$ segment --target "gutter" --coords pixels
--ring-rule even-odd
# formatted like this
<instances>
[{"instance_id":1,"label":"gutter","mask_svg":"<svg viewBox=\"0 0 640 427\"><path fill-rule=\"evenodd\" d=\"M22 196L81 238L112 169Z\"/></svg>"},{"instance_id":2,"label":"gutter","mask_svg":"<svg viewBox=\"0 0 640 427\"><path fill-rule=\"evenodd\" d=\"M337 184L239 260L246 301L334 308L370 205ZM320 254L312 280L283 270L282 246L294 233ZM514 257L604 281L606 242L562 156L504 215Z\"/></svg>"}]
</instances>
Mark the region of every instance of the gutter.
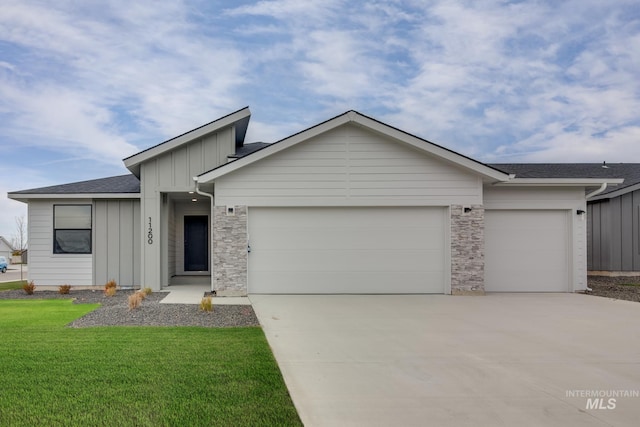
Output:
<instances>
[{"instance_id":1,"label":"gutter","mask_svg":"<svg viewBox=\"0 0 640 427\"><path fill-rule=\"evenodd\" d=\"M194 177L192 178L195 183L195 192L200 195L205 196L210 198L210 222L209 226L210 230L210 242L209 244L210 260L211 268L210 266L211 274L211 292L214 293L214 283L215 277L214 272L212 246L214 239L213 221L214 207L214 195L200 190L199 185L198 177Z\"/></svg>"},{"instance_id":2,"label":"gutter","mask_svg":"<svg viewBox=\"0 0 640 427\"><path fill-rule=\"evenodd\" d=\"M607 184L606 182L602 184L600 188L586 195L586 200L590 199L591 198L600 194L606 190L608 186L608 182Z\"/></svg>"}]
</instances>

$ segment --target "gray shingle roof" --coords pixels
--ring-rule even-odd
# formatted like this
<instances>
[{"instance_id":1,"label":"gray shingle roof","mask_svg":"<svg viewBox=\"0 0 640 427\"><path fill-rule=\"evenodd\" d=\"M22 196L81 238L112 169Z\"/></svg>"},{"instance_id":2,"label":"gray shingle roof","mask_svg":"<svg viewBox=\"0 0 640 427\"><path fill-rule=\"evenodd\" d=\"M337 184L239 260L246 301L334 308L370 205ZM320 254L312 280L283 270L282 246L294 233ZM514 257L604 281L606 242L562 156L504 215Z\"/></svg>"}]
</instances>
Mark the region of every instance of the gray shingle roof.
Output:
<instances>
[{"instance_id":1,"label":"gray shingle roof","mask_svg":"<svg viewBox=\"0 0 640 427\"><path fill-rule=\"evenodd\" d=\"M602 195L623 189L640 183L640 163L607 163L605 168L602 163L556 163L550 164L536 163L520 164L492 164L491 166L508 173L515 174L517 178L624 178L624 182L616 186L610 186Z\"/></svg>"},{"instance_id":2,"label":"gray shingle roof","mask_svg":"<svg viewBox=\"0 0 640 427\"><path fill-rule=\"evenodd\" d=\"M601 163L555 163L551 164L533 163L519 163L517 164L489 164L489 166L507 173L515 174L517 178L625 178L624 184L616 186L610 186L603 194L620 190L640 183L640 163L615 163L607 164L605 169ZM140 193L140 181L134 174L124 175L52 186L18 191L10 193L18 195L39 194L99 194ZM255 143L246 145L246 150L239 149L236 157L243 157L268 145L267 143Z\"/></svg>"},{"instance_id":3,"label":"gray shingle roof","mask_svg":"<svg viewBox=\"0 0 640 427\"><path fill-rule=\"evenodd\" d=\"M241 158L253 153L261 149L271 145L271 143L259 142L252 143L248 143L243 146L236 149L236 153L228 157L232 158Z\"/></svg>"},{"instance_id":4,"label":"gray shingle roof","mask_svg":"<svg viewBox=\"0 0 640 427\"><path fill-rule=\"evenodd\" d=\"M18 191L9 194L103 194L128 193L140 193L140 180L132 174L124 175L59 185Z\"/></svg>"}]
</instances>

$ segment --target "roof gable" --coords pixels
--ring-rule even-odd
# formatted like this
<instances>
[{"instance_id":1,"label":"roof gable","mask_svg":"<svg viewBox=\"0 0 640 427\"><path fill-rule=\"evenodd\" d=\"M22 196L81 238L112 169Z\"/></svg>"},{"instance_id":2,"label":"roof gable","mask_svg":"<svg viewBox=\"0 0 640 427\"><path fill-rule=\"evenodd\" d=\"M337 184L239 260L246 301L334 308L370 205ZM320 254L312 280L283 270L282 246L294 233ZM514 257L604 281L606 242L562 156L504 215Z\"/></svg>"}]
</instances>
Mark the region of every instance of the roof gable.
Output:
<instances>
[{"instance_id":1,"label":"roof gable","mask_svg":"<svg viewBox=\"0 0 640 427\"><path fill-rule=\"evenodd\" d=\"M229 126L234 126L235 130L235 139L236 147L240 147L243 145L251 113L248 106L244 108L199 127L134 155L124 159L123 161L126 167L135 175L139 177L141 163L157 157L163 154L176 149L192 141L203 137Z\"/></svg>"},{"instance_id":2,"label":"roof gable","mask_svg":"<svg viewBox=\"0 0 640 427\"><path fill-rule=\"evenodd\" d=\"M1 249L3 245L6 248L2 250L7 250L14 251L15 249L11 243L6 239L2 236L0 236L0 247Z\"/></svg>"},{"instance_id":3,"label":"roof gable","mask_svg":"<svg viewBox=\"0 0 640 427\"><path fill-rule=\"evenodd\" d=\"M352 110L293 135L256 151L251 154L198 176L198 183L210 182L222 176L296 145L302 142L330 131L340 126L350 123L387 137L429 154L444 161L479 175L485 180L494 182L509 180L509 175L497 169L418 137L378 121Z\"/></svg>"},{"instance_id":4,"label":"roof gable","mask_svg":"<svg viewBox=\"0 0 640 427\"><path fill-rule=\"evenodd\" d=\"M369 129L350 122L313 137L225 175L215 181L215 202L220 205L279 206L294 206L300 204L338 205L345 202L351 205L374 204L420 203L428 200L430 203L481 204L482 190L482 181L477 174L407 144L403 144Z\"/></svg>"}]
</instances>

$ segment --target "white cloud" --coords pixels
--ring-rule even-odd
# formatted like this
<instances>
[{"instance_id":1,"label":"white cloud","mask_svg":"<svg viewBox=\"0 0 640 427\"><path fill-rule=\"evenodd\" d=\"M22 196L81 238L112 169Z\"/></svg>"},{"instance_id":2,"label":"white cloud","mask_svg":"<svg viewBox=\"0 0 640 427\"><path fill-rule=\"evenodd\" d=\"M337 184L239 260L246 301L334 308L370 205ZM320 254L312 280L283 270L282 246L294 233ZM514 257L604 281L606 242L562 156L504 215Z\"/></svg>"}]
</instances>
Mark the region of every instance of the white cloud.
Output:
<instances>
[{"instance_id":1,"label":"white cloud","mask_svg":"<svg viewBox=\"0 0 640 427\"><path fill-rule=\"evenodd\" d=\"M114 165L132 151L152 145L249 104L254 114L247 140L273 141L352 108L460 152L489 161L598 160L610 149L627 150L626 161L640 161L632 144L637 135L640 94L640 33L633 1L519 1L487 0L472 2L459 0L350 2L343 0L302 1L294 0L257 1L229 7L209 2L106 1L99 9L90 2L5 1L0 19L0 38L12 50L0 52L0 137L60 152L62 158L91 158Z\"/></svg>"},{"instance_id":2,"label":"white cloud","mask_svg":"<svg viewBox=\"0 0 640 427\"><path fill-rule=\"evenodd\" d=\"M330 17L335 13L340 11L344 4L344 0L308 0L304 1L294 0L263 0L255 3L232 8L225 10L225 14L231 16L254 15L271 17L275 19L286 20L306 24L313 22L317 22L324 23L324 20Z\"/></svg>"},{"instance_id":3,"label":"white cloud","mask_svg":"<svg viewBox=\"0 0 640 427\"><path fill-rule=\"evenodd\" d=\"M0 110L11 111L14 125L22 132L32 132L48 144L64 151L80 147L98 158L116 162L136 149L125 137L162 140L211 120L244 104L234 94L234 89L244 81L242 69L243 56L225 42L201 33L187 18L188 9L179 3L135 2L112 1L99 10L63 2L56 3L16 2L5 7L0 18L0 28L4 29L5 39L30 52L25 64L19 54L14 58L1 58L9 70L0 81L0 90L6 95L0 103Z\"/></svg>"}]
</instances>

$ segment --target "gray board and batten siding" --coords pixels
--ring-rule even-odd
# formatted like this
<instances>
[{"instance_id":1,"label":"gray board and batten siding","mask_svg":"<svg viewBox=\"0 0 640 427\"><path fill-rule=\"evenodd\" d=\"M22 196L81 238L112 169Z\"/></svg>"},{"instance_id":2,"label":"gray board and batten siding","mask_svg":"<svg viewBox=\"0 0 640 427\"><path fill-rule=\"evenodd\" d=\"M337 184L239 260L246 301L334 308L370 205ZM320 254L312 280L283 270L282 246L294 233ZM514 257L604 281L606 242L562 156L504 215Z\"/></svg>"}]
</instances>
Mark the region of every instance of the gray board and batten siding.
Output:
<instances>
[{"instance_id":1,"label":"gray board and batten siding","mask_svg":"<svg viewBox=\"0 0 640 427\"><path fill-rule=\"evenodd\" d=\"M587 234L588 234L588 271L640 271L640 189L632 192L609 199L598 200L587 205L587 215L589 219Z\"/></svg>"}]
</instances>

